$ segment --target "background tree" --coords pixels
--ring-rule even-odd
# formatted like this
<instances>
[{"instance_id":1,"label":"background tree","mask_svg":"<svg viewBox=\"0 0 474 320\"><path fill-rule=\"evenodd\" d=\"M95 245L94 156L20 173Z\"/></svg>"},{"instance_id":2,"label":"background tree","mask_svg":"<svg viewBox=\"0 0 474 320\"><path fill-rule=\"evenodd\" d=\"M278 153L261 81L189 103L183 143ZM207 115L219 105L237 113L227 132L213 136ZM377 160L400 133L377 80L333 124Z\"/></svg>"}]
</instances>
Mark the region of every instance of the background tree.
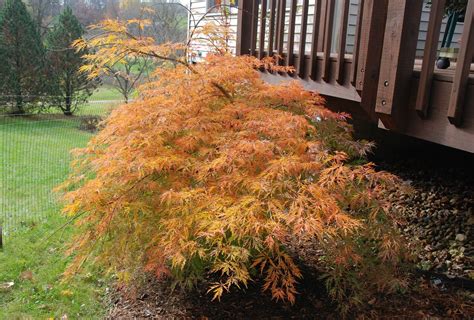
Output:
<instances>
[{"instance_id":1,"label":"background tree","mask_svg":"<svg viewBox=\"0 0 474 320\"><path fill-rule=\"evenodd\" d=\"M154 37L158 43L171 42L185 42L187 35L187 9L181 5L176 1L166 1L160 0L151 5L155 8L149 16L153 30Z\"/></svg>"},{"instance_id":2,"label":"background tree","mask_svg":"<svg viewBox=\"0 0 474 320\"><path fill-rule=\"evenodd\" d=\"M162 0L150 1L145 4L138 0L123 0L118 3L108 3L108 17L117 17L122 21L133 21L133 19L140 18L146 19L149 23L141 28L137 25L129 25L131 33L141 37L146 36L152 38L156 44L173 43L185 43L187 35L187 10L179 2ZM129 53L126 55L122 55L120 59L107 61L106 65L101 76L112 77L112 83L116 90L120 92L123 97L125 102L129 101L131 95L153 67L157 66L163 62L153 57L140 55L140 56ZM99 50L102 44L98 44L93 50ZM94 30L90 33L100 32L100 27L98 30ZM184 54L183 50L180 54Z\"/></svg>"},{"instance_id":3,"label":"background tree","mask_svg":"<svg viewBox=\"0 0 474 320\"><path fill-rule=\"evenodd\" d=\"M0 14L0 79L0 94L6 96L13 96L16 109L13 111L20 114L25 112L24 106L25 102L33 99L42 92L42 87L44 67L44 48L36 25L29 14L24 3L20 0L6 0Z\"/></svg>"},{"instance_id":4,"label":"background tree","mask_svg":"<svg viewBox=\"0 0 474 320\"><path fill-rule=\"evenodd\" d=\"M58 0L26 0L25 2L27 6L31 11L31 15L36 24L40 34L42 38L46 35L52 22L54 21L54 17L58 15L61 11L61 2Z\"/></svg>"},{"instance_id":5,"label":"background tree","mask_svg":"<svg viewBox=\"0 0 474 320\"><path fill-rule=\"evenodd\" d=\"M146 31L149 35L155 39L156 43L161 43L170 42L177 43L186 41L187 33L187 22L188 12L186 8L176 0L155 0L139 5L127 2L122 5L122 19L131 19L141 15L139 11L135 8L147 8L148 10L143 10L143 18L149 19L150 23Z\"/></svg>"},{"instance_id":6,"label":"background tree","mask_svg":"<svg viewBox=\"0 0 474 320\"><path fill-rule=\"evenodd\" d=\"M128 103L131 96L135 90L138 84L140 84L142 79L148 76L151 69L152 63L151 59L147 57L129 55L120 61L120 62L107 67L108 74L113 77L113 84L115 88L122 96L125 102Z\"/></svg>"},{"instance_id":7,"label":"background tree","mask_svg":"<svg viewBox=\"0 0 474 320\"><path fill-rule=\"evenodd\" d=\"M65 115L72 115L75 110L74 103L83 101L89 97L97 86L98 83L96 79L89 79L86 74L79 72L80 67L85 64L85 60L82 56L88 53L87 47L77 51L72 47L72 43L77 39L83 36L84 30L77 18L74 15L71 9L68 6L60 15L57 22L52 30L47 35L46 41L49 51L47 56L48 60L48 68L52 79L51 88L51 93L53 96L53 102L62 110Z\"/></svg>"}]
</instances>

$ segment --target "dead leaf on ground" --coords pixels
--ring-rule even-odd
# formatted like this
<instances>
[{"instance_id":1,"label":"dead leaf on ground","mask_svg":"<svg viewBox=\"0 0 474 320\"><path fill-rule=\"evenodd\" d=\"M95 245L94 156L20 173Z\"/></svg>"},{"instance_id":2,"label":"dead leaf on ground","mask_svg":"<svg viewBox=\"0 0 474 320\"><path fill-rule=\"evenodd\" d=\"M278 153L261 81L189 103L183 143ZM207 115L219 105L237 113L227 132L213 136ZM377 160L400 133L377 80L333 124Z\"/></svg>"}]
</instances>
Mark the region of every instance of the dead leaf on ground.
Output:
<instances>
[{"instance_id":1,"label":"dead leaf on ground","mask_svg":"<svg viewBox=\"0 0 474 320\"><path fill-rule=\"evenodd\" d=\"M69 297L73 296L73 292L70 290L65 290L61 291L61 294L64 296Z\"/></svg>"},{"instance_id":2,"label":"dead leaf on ground","mask_svg":"<svg viewBox=\"0 0 474 320\"><path fill-rule=\"evenodd\" d=\"M26 281L32 281L33 279L33 275L32 271L28 271L30 270L26 271L25 271L20 274L20 279Z\"/></svg>"}]
</instances>

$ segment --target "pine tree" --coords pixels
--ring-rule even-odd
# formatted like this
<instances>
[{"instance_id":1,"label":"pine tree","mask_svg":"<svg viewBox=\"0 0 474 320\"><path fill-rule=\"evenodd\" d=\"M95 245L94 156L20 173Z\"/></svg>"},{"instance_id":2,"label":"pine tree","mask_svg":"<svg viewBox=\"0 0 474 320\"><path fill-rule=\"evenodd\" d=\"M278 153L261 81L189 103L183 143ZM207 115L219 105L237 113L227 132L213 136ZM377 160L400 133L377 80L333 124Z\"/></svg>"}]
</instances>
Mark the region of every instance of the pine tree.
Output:
<instances>
[{"instance_id":1,"label":"pine tree","mask_svg":"<svg viewBox=\"0 0 474 320\"><path fill-rule=\"evenodd\" d=\"M46 38L46 43L49 51L47 57L52 80L51 95L55 97L54 103L59 106L65 115L72 115L74 111L74 102L83 101L89 97L97 85L97 81L93 79L89 79L86 74L79 72L80 67L86 63L82 56L88 53L87 48L84 48L78 51L71 47L74 40L81 38L84 33L84 29L69 7L67 7L61 14L53 29L49 32Z\"/></svg>"},{"instance_id":2,"label":"pine tree","mask_svg":"<svg viewBox=\"0 0 474 320\"><path fill-rule=\"evenodd\" d=\"M24 3L20 0L6 0L0 14L0 77L2 80L0 83L0 93L1 95L14 97L14 101L16 109L15 113L25 113L25 102L33 100L41 93L44 67L44 50L37 27L28 12Z\"/></svg>"}]
</instances>

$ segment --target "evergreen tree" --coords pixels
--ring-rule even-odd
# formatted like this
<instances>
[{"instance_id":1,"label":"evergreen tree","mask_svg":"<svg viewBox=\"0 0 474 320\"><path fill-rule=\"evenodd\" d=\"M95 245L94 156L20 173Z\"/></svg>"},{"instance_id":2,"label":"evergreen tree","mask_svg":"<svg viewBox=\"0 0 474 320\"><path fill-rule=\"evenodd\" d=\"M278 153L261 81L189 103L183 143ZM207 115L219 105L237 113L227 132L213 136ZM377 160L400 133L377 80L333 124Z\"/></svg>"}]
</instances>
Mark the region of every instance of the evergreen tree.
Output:
<instances>
[{"instance_id":1,"label":"evergreen tree","mask_svg":"<svg viewBox=\"0 0 474 320\"><path fill-rule=\"evenodd\" d=\"M89 79L86 74L79 71L80 67L86 63L82 56L87 53L87 48L77 51L71 46L74 40L80 38L84 34L84 30L77 18L73 14L71 9L68 6L61 14L53 29L49 32L46 38L46 43L49 50L48 55L49 70L52 76L52 85L51 94L56 97L54 103L59 106L65 115L72 115L75 110L74 104L86 100L97 86L98 81Z\"/></svg>"},{"instance_id":2,"label":"evergreen tree","mask_svg":"<svg viewBox=\"0 0 474 320\"><path fill-rule=\"evenodd\" d=\"M6 0L0 14L0 79L0 95L14 97L14 103L16 108L15 113L25 113L25 103L34 99L41 93L43 81L44 61L44 50L37 27L28 12L24 3L20 0Z\"/></svg>"}]
</instances>

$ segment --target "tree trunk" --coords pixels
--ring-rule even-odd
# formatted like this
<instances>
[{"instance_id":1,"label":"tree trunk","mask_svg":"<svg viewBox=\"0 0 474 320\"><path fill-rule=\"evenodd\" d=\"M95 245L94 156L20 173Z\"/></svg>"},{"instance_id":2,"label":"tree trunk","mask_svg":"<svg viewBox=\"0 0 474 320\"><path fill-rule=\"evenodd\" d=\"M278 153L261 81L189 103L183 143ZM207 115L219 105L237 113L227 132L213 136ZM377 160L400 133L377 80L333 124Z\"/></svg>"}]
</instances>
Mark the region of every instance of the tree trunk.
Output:
<instances>
[{"instance_id":1,"label":"tree trunk","mask_svg":"<svg viewBox=\"0 0 474 320\"><path fill-rule=\"evenodd\" d=\"M16 111L13 113L18 114L24 114L25 112L25 111L23 107L23 99L21 89L19 84L16 91L15 103L16 101Z\"/></svg>"},{"instance_id":2,"label":"tree trunk","mask_svg":"<svg viewBox=\"0 0 474 320\"><path fill-rule=\"evenodd\" d=\"M15 93L16 111L13 113L18 114L22 114L26 113L23 107L23 100L21 82L21 64L19 51L18 46L18 42L16 45L16 58L15 65L16 63L15 78L15 86L16 84Z\"/></svg>"},{"instance_id":3,"label":"tree trunk","mask_svg":"<svg viewBox=\"0 0 474 320\"><path fill-rule=\"evenodd\" d=\"M67 116L71 116L73 114L72 111L72 107L71 109L72 104L72 100L70 95L66 95L65 102L65 109L63 110L63 114Z\"/></svg>"},{"instance_id":4,"label":"tree trunk","mask_svg":"<svg viewBox=\"0 0 474 320\"><path fill-rule=\"evenodd\" d=\"M66 92L65 103L65 107L63 111L63 114L67 116L72 116L73 112L72 111L72 96L71 81L69 76L67 76L65 86L66 84Z\"/></svg>"}]
</instances>

